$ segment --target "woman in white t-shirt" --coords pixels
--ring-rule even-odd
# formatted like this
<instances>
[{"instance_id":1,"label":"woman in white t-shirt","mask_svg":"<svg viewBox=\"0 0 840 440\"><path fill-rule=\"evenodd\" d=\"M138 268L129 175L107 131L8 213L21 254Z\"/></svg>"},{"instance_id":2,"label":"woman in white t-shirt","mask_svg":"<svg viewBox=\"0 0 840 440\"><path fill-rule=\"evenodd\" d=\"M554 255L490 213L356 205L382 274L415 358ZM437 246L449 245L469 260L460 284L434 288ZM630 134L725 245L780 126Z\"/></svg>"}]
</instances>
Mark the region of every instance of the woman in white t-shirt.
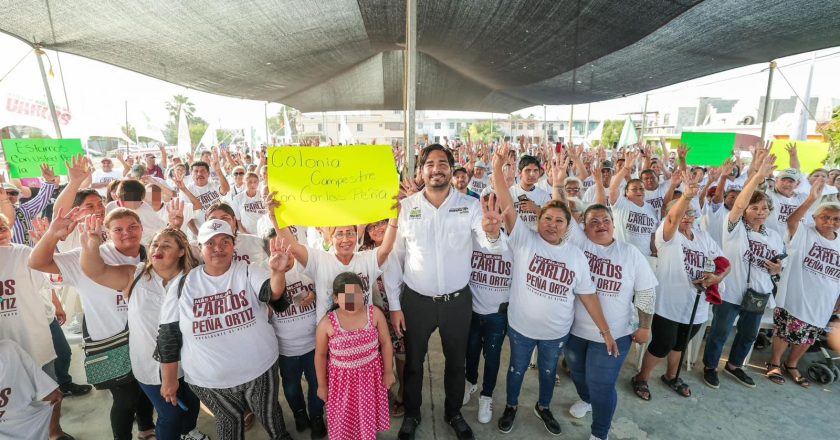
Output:
<instances>
[{"instance_id":1,"label":"woman in white t-shirt","mask_svg":"<svg viewBox=\"0 0 840 440\"><path fill-rule=\"evenodd\" d=\"M372 285L382 273L382 269L395 243L397 230L397 221L396 217L388 221L382 244L374 249L363 251L356 251L358 243L358 230L356 226L342 226L330 228L331 234L324 238L331 243L330 251L310 247L297 242L288 227L278 229L278 235L291 245L292 254L302 267L302 273L314 279L316 288L316 317L319 322L332 306L331 285L338 273L351 272L358 274L363 280L366 304L372 304ZM277 193L273 192L266 197L265 206L277 229L275 211L281 204L276 199Z\"/></svg>"},{"instance_id":2,"label":"woman in white t-shirt","mask_svg":"<svg viewBox=\"0 0 840 440\"><path fill-rule=\"evenodd\" d=\"M641 371L631 379L635 395L644 400L650 400L651 396L647 381L657 365L667 356L667 369L661 380L672 389L683 397L691 397L690 387L677 375L681 352L686 348L687 340L694 336L708 316L708 303L700 300L692 323L692 311L697 289L696 284L700 284L703 288L720 283L729 271L718 274L705 270L707 263L722 255L722 251L707 233L694 227L698 212L690 206L700 189L699 181L703 177L697 173L687 181L685 192L676 200L671 201L666 207L666 215L656 232L655 242L658 253L658 260L655 272L658 280L655 313L652 324L652 339L645 354Z\"/></svg>"},{"instance_id":3,"label":"woman in white t-shirt","mask_svg":"<svg viewBox=\"0 0 840 440\"><path fill-rule=\"evenodd\" d=\"M812 213L813 224L800 223L806 214L822 195L825 179L821 178L814 183L804 203L787 218L789 236L788 249L789 258L781 278L776 299L777 307L774 311L774 335L772 341L772 357L767 366L767 377L777 384L785 382L781 374L783 369L795 383L806 388L811 385L796 367L800 359L814 343L819 332L827 326L832 314L840 313L840 238L837 233L840 228L840 203L822 203ZM783 364L781 357L790 345L792 350Z\"/></svg>"},{"instance_id":4,"label":"woman in white t-shirt","mask_svg":"<svg viewBox=\"0 0 840 440\"><path fill-rule=\"evenodd\" d=\"M659 222L659 215L651 205L645 202L645 190L644 183L639 179L632 179L628 181L624 189L624 194L620 195L620 186L632 171L637 155L632 153L628 153L623 166L612 179L609 188L609 201L616 224L615 232L616 238L634 246L645 256L652 256L652 238ZM601 182L597 182L596 199L600 204L605 204L600 188Z\"/></svg>"},{"instance_id":5,"label":"woman in white t-shirt","mask_svg":"<svg viewBox=\"0 0 840 440\"><path fill-rule=\"evenodd\" d=\"M249 409L260 418L262 425L272 439L290 439L278 400L280 389L278 374L278 343L268 317L268 305L281 312L290 306L283 294L286 288L285 269L290 255L281 240L275 239L271 242L270 272L262 267L234 260L234 234L228 223L218 220L209 220L200 226L198 238L205 262L182 277L171 281L161 309L158 349L162 371L161 395L170 404L177 405L179 363L183 369L186 382L215 416L217 439L243 440L245 427L244 414Z\"/></svg>"},{"instance_id":6,"label":"woman in white t-shirt","mask_svg":"<svg viewBox=\"0 0 840 440\"><path fill-rule=\"evenodd\" d=\"M561 432L560 425L549 409L554 389L556 366L573 321L575 297L582 302L592 317L600 334L605 338L608 354L619 357L618 347L610 332L599 303L586 258L580 250L563 239L572 216L565 204L556 200L550 201L539 210L536 231L522 225L513 207L513 200L509 191L498 191L496 195L509 236L508 243L513 255L513 263L508 311L508 334L511 348L510 365L507 375L507 399L504 413L499 421L499 429L506 433L511 431L518 407L519 392L534 348L538 346L539 399L534 409L549 432L556 435ZM505 188L502 167L510 147L506 145L497 150L493 160L494 172L492 176L494 187ZM495 196L488 201L491 211L496 209Z\"/></svg>"},{"instance_id":7,"label":"woman in white t-shirt","mask_svg":"<svg viewBox=\"0 0 840 440\"><path fill-rule=\"evenodd\" d=\"M615 386L621 368L632 342L643 344L649 340L655 301L655 288L658 283L648 262L635 247L612 237L615 229L612 214L608 207L595 204L584 212L584 236L571 236L570 242L582 250L587 259L601 307L621 355L615 357L610 355L604 339L599 333L598 328L581 301L575 301L575 318L565 352L565 357L580 400L574 403L569 411L573 417L582 418L588 412L592 410L591 439L606 440L618 401ZM634 323L638 312L638 324Z\"/></svg>"},{"instance_id":8,"label":"woman in white t-shirt","mask_svg":"<svg viewBox=\"0 0 840 440\"><path fill-rule=\"evenodd\" d=\"M184 381L180 371L178 379L180 383L177 395L185 409L167 403L161 395L161 376L160 363L153 357L156 347L161 307L168 287L172 280L191 270L197 263L186 236L181 231L167 228L155 234L150 243L148 261L134 265L121 265L107 264L100 253L101 239L101 221L94 216L88 216L85 221L80 260L82 271L96 283L124 293L125 301L128 305L127 316L129 331L129 351L133 374L143 391L153 404L158 415L154 434L159 440L206 439L205 435L196 430L199 407L199 400Z\"/></svg>"},{"instance_id":9,"label":"woman in white t-shirt","mask_svg":"<svg viewBox=\"0 0 840 440\"><path fill-rule=\"evenodd\" d=\"M714 306L714 314L704 352L704 383L716 390L720 385L717 369L724 346L737 319L736 332L724 370L742 384L748 387L755 387L755 383L742 368L744 361L751 350L758 332L763 312L757 313L746 312L741 306L745 292L749 288L761 293L770 294L775 288L773 278L777 278L782 269L782 263L776 260L776 256L784 252L784 244L781 237L773 230L766 227L765 223L773 211L772 203L765 193L756 191L757 186L771 175L775 166L775 156L755 157L760 164L734 202L728 214L726 225L722 225L724 254L732 266L732 270L726 281L726 288L721 295L722 302Z\"/></svg>"},{"instance_id":10,"label":"woman in white t-shirt","mask_svg":"<svg viewBox=\"0 0 840 440\"><path fill-rule=\"evenodd\" d=\"M26 439L49 440L49 419L53 411L51 405L58 405L63 398L56 382L41 369L27 352L11 339L0 339L0 407L0 439Z\"/></svg>"},{"instance_id":11,"label":"woman in white t-shirt","mask_svg":"<svg viewBox=\"0 0 840 440\"><path fill-rule=\"evenodd\" d=\"M243 231L252 234L258 234L258 224L261 218L265 217L266 211L263 202L263 197L259 190L259 178L256 173L247 173L246 181L247 187L242 189L239 193L232 197L231 204L236 214L236 218L239 225Z\"/></svg>"}]
</instances>

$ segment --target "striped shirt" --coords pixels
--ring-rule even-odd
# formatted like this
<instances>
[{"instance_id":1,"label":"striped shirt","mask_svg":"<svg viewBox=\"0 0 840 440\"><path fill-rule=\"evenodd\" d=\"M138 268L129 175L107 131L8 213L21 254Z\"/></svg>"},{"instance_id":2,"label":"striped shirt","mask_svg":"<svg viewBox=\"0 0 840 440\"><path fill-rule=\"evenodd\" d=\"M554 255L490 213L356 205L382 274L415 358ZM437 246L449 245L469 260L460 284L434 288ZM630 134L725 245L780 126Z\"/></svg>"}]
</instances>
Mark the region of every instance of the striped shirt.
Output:
<instances>
[{"instance_id":1,"label":"striped shirt","mask_svg":"<svg viewBox=\"0 0 840 440\"><path fill-rule=\"evenodd\" d=\"M51 200L52 195L56 188L56 185L42 181L42 184L36 196L24 203L15 206L15 217L13 231L12 242L29 246L33 245L28 233L31 228L31 220L41 215Z\"/></svg>"}]
</instances>

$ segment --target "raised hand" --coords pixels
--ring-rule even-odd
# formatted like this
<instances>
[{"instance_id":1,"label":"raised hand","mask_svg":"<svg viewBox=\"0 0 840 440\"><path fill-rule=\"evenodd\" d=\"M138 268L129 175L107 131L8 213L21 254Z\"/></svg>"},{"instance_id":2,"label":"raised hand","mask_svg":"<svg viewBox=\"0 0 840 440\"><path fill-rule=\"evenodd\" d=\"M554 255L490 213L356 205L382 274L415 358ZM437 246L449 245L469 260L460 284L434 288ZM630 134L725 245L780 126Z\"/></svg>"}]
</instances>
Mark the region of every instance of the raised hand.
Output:
<instances>
[{"instance_id":1,"label":"raised hand","mask_svg":"<svg viewBox=\"0 0 840 440\"><path fill-rule=\"evenodd\" d=\"M771 176L773 172L777 168L775 164L776 160L776 156L772 154L768 154L762 158L762 160L757 169L758 174L766 178Z\"/></svg>"},{"instance_id":2,"label":"raised hand","mask_svg":"<svg viewBox=\"0 0 840 440\"><path fill-rule=\"evenodd\" d=\"M84 217L81 222L78 222L80 230L81 245L88 249L92 250L94 249L98 249L102 242L102 219L98 216L94 214L91 214Z\"/></svg>"},{"instance_id":3,"label":"raised hand","mask_svg":"<svg viewBox=\"0 0 840 440\"><path fill-rule=\"evenodd\" d=\"M702 176L696 176L692 175L686 182L685 189L682 196L692 199L698 195L700 188L699 183L702 179Z\"/></svg>"},{"instance_id":4,"label":"raised hand","mask_svg":"<svg viewBox=\"0 0 840 440\"><path fill-rule=\"evenodd\" d=\"M277 236L270 240L270 251L269 266L274 271L278 271L285 272L289 259L292 258L291 251L291 244L287 245L285 239Z\"/></svg>"},{"instance_id":5,"label":"raised hand","mask_svg":"<svg viewBox=\"0 0 840 440\"><path fill-rule=\"evenodd\" d=\"M677 148L677 154L679 159L684 161L686 159L689 149L686 145L682 144Z\"/></svg>"},{"instance_id":6,"label":"raised hand","mask_svg":"<svg viewBox=\"0 0 840 440\"><path fill-rule=\"evenodd\" d=\"M677 169L672 173L670 181L672 186L677 187L682 183L683 179L683 175L682 170L678 169Z\"/></svg>"},{"instance_id":7,"label":"raised hand","mask_svg":"<svg viewBox=\"0 0 840 440\"><path fill-rule=\"evenodd\" d=\"M73 231L80 222L80 207L75 207L65 213L62 208L59 208L52 222L49 226L48 232L53 234L61 240L66 239Z\"/></svg>"},{"instance_id":8,"label":"raised hand","mask_svg":"<svg viewBox=\"0 0 840 440\"><path fill-rule=\"evenodd\" d=\"M81 155L71 157L71 161L65 161L65 164L68 171L68 178L70 182L76 182L80 183L89 177L93 171L85 157ZM125 163L118 152L117 157L122 163Z\"/></svg>"},{"instance_id":9,"label":"raised hand","mask_svg":"<svg viewBox=\"0 0 840 440\"><path fill-rule=\"evenodd\" d=\"M808 197L814 200L819 200L822 196L822 195L826 182L825 178L821 176L815 179L813 183Z\"/></svg>"},{"instance_id":10,"label":"raised hand","mask_svg":"<svg viewBox=\"0 0 840 440\"><path fill-rule=\"evenodd\" d=\"M481 199L481 203L483 215L482 226L486 234L493 237L498 237L501 229L504 216L511 207L507 207L503 212L498 205L495 194L491 194L489 197Z\"/></svg>"},{"instance_id":11,"label":"raised hand","mask_svg":"<svg viewBox=\"0 0 840 440\"><path fill-rule=\"evenodd\" d=\"M28 232L33 247L42 238L49 228L50 224L49 220L45 217L39 217L31 219L31 227Z\"/></svg>"},{"instance_id":12,"label":"raised hand","mask_svg":"<svg viewBox=\"0 0 840 440\"><path fill-rule=\"evenodd\" d=\"M180 229L182 227L184 220L184 202L178 198L173 198L166 207L166 211L168 216L168 220L169 226L176 229Z\"/></svg>"},{"instance_id":13,"label":"raised hand","mask_svg":"<svg viewBox=\"0 0 840 440\"><path fill-rule=\"evenodd\" d=\"M785 148L786 150L789 154L791 158L792 158L798 157L797 147L795 142L791 142L787 144Z\"/></svg>"},{"instance_id":14,"label":"raised hand","mask_svg":"<svg viewBox=\"0 0 840 440\"><path fill-rule=\"evenodd\" d=\"M42 177L44 181L49 183L58 184L57 177L52 169L49 165L45 164L40 165Z\"/></svg>"},{"instance_id":15,"label":"raised hand","mask_svg":"<svg viewBox=\"0 0 840 440\"><path fill-rule=\"evenodd\" d=\"M414 179L409 178L405 176L400 183L400 190L398 196L400 199L408 197L420 191Z\"/></svg>"}]
</instances>

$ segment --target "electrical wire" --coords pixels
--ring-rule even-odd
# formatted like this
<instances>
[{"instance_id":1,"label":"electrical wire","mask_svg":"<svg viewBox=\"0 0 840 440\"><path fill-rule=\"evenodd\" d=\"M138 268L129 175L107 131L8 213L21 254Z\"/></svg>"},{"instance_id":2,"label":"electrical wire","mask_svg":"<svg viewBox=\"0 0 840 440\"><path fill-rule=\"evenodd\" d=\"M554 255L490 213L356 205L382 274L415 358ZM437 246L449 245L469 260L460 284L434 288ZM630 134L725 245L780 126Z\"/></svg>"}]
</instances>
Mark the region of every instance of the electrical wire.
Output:
<instances>
[{"instance_id":1,"label":"electrical wire","mask_svg":"<svg viewBox=\"0 0 840 440\"><path fill-rule=\"evenodd\" d=\"M807 105L797 92L790 82L786 77L781 69L777 66L776 70L781 76L788 85L798 100L802 105L805 110L809 115L812 119L816 120L815 116L810 110Z\"/></svg>"},{"instance_id":2,"label":"electrical wire","mask_svg":"<svg viewBox=\"0 0 840 440\"><path fill-rule=\"evenodd\" d=\"M22 58L5 74L1 77L0 78L0 84L4 80L25 60L34 49L30 49L30 50L26 52Z\"/></svg>"}]
</instances>

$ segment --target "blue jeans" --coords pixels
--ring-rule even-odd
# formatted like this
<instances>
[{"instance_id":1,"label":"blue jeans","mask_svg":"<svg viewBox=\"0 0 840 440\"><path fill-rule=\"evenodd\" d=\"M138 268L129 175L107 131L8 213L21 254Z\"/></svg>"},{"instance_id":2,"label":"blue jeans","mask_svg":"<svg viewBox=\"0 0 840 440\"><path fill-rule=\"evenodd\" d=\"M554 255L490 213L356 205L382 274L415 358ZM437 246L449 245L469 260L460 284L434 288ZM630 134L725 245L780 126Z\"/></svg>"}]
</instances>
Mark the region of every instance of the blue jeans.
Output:
<instances>
[{"instance_id":1,"label":"blue jeans","mask_svg":"<svg viewBox=\"0 0 840 440\"><path fill-rule=\"evenodd\" d=\"M508 325L508 335L510 343L510 366L507 373L507 406L518 407L518 399L522 383L529 366L531 355L536 346L538 350L538 358L537 367L539 374L539 397L538 402L541 407L548 408L551 402L554 390L556 369L561 350L569 334L561 338L550 340L538 340L529 338L516 331Z\"/></svg>"},{"instance_id":2,"label":"blue jeans","mask_svg":"<svg viewBox=\"0 0 840 440\"><path fill-rule=\"evenodd\" d=\"M306 409L307 406L304 400L301 382L302 377L305 376L308 386L308 409L309 417L323 417L324 402L317 395L318 384L314 361L314 350L311 351L301 356L279 356L279 370L282 381L284 395L293 413Z\"/></svg>"},{"instance_id":3,"label":"blue jeans","mask_svg":"<svg viewBox=\"0 0 840 440\"><path fill-rule=\"evenodd\" d=\"M497 381L497 377L500 366L501 349L507 329L507 314L495 313L484 315L473 312L467 348L465 376L467 381L473 384L477 383L478 375L479 357L483 350L484 362L483 381L481 395L491 398Z\"/></svg>"},{"instance_id":4,"label":"blue jeans","mask_svg":"<svg viewBox=\"0 0 840 440\"><path fill-rule=\"evenodd\" d=\"M732 331L736 318L738 319L735 337L731 346L728 363L741 368L757 336L763 313L747 313L742 311L740 305L731 304L724 301L721 305L714 305L714 315L705 347L703 362L705 367L710 369L717 368L725 344Z\"/></svg>"},{"instance_id":5,"label":"blue jeans","mask_svg":"<svg viewBox=\"0 0 840 440\"><path fill-rule=\"evenodd\" d=\"M60 386L72 382L72 378L69 373L69 369L71 360L71 349L57 319L54 319L50 324L50 328L53 346L57 356L55 363L55 367L57 382Z\"/></svg>"},{"instance_id":6,"label":"blue jeans","mask_svg":"<svg viewBox=\"0 0 840 440\"><path fill-rule=\"evenodd\" d=\"M615 340L619 349L620 357L614 357L607 354L606 344L592 341L571 335L566 345L565 352L565 357L567 364L571 371L571 376L579 396L583 401L592 404L592 414L591 435L601 439L606 439L610 429L612 420L617 404L617 394L615 386L622 366L631 345L631 334Z\"/></svg>"},{"instance_id":7,"label":"blue jeans","mask_svg":"<svg viewBox=\"0 0 840 440\"><path fill-rule=\"evenodd\" d=\"M160 440L179 440L181 435L187 433L196 428L200 404L199 398L194 394L182 377L179 381L177 397L187 408L186 412L179 406L168 403L160 394L161 385L150 385L139 383L140 387L152 403L158 415L155 427L155 436Z\"/></svg>"}]
</instances>

